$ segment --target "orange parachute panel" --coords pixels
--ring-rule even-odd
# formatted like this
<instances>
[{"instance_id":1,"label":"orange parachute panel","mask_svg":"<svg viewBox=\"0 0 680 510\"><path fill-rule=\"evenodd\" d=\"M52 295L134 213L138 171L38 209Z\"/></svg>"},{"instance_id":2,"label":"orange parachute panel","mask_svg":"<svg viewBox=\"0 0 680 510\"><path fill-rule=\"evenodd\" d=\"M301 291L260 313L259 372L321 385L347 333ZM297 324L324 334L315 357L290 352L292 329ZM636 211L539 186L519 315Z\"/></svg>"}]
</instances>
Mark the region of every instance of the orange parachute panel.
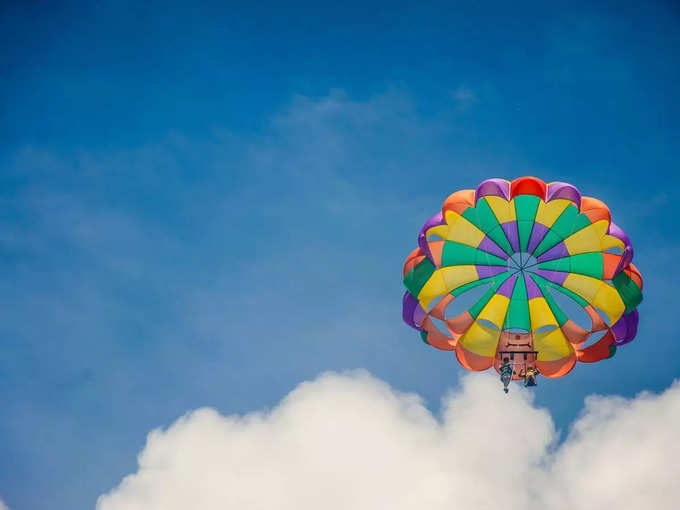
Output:
<instances>
[{"instance_id":1,"label":"orange parachute panel","mask_svg":"<svg viewBox=\"0 0 680 510\"><path fill-rule=\"evenodd\" d=\"M581 202L580 212L586 215L592 223L605 219L609 223L611 223L611 213L605 203L600 200L590 197L583 196Z\"/></svg>"},{"instance_id":2,"label":"orange parachute panel","mask_svg":"<svg viewBox=\"0 0 680 510\"><path fill-rule=\"evenodd\" d=\"M467 209L474 206L474 202L475 190L461 190L450 195L445 201L442 207L442 212L445 218L446 216L446 211L454 211L459 214L461 214Z\"/></svg>"},{"instance_id":3,"label":"orange parachute panel","mask_svg":"<svg viewBox=\"0 0 680 510\"><path fill-rule=\"evenodd\" d=\"M484 371L494 365L494 357L481 356L466 349L458 342L455 349L457 358L460 364L466 369L474 371Z\"/></svg>"},{"instance_id":4,"label":"orange parachute panel","mask_svg":"<svg viewBox=\"0 0 680 510\"><path fill-rule=\"evenodd\" d=\"M615 270L617 269L621 259L621 255L612 253L602 252L603 262L603 280L610 280L614 278L615 274Z\"/></svg>"},{"instance_id":5,"label":"orange parachute panel","mask_svg":"<svg viewBox=\"0 0 680 510\"><path fill-rule=\"evenodd\" d=\"M610 346L614 345L614 335L610 329L602 338L592 345L580 350L577 350L577 357L580 362L588 362L586 363L596 362L608 358L610 355Z\"/></svg>"},{"instance_id":6,"label":"orange parachute panel","mask_svg":"<svg viewBox=\"0 0 680 510\"><path fill-rule=\"evenodd\" d=\"M456 317L448 319L445 321L449 330L455 338L459 338L472 324L475 320L469 312L470 311L466 311Z\"/></svg>"},{"instance_id":7,"label":"orange parachute panel","mask_svg":"<svg viewBox=\"0 0 680 510\"><path fill-rule=\"evenodd\" d=\"M568 357L549 361L537 361L536 365L541 375L550 378L559 378L569 373L574 368L576 361L576 355L573 354Z\"/></svg>"},{"instance_id":8,"label":"orange parachute panel","mask_svg":"<svg viewBox=\"0 0 680 510\"><path fill-rule=\"evenodd\" d=\"M636 284L642 291L643 288L643 280L641 275L638 269L631 263L624 271Z\"/></svg>"},{"instance_id":9,"label":"orange parachute panel","mask_svg":"<svg viewBox=\"0 0 680 510\"><path fill-rule=\"evenodd\" d=\"M428 244L434 265L439 268L441 265L442 253L445 241L434 241L428 242Z\"/></svg>"},{"instance_id":10,"label":"orange parachute panel","mask_svg":"<svg viewBox=\"0 0 680 510\"><path fill-rule=\"evenodd\" d=\"M429 313L431 316L441 320L445 320L445 315L446 307L454 300L454 296L450 294L445 294L442 298L433 308Z\"/></svg>"},{"instance_id":11,"label":"orange parachute panel","mask_svg":"<svg viewBox=\"0 0 680 510\"><path fill-rule=\"evenodd\" d=\"M567 339L572 345L577 346L582 345L588 338L591 333L587 330L581 327L572 320L568 319L561 327L561 329Z\"/></svg>"},{"instance_id":12,"label":"orange parachute panel","mask_svg":"<svg viewBox=\"0 0 680 510\"><path fill-rule=\"evenodd\" d=\"M452 350L456 347L450 343L451 339L438 330L436 326L428 316L423 321L422 326L427 332L427 343L441 350Z\"/></svg>"},{"instance_id":13,"label":"orange parachute panel","mask_svg":"<svg viewBox=\"0 0 680 510\"><path fill-rule=\"evenodd\" d=\"M595 308L590 305L583 308L586 313L587 313L590 318L591 322L591 332L600 331L607 329L608 327L600 315L595 309Z\"/></svg>"},{"instance_id":14,"label":"orange parachute panel","mask_svg":"<svg viewBox=\"0 0 680 510\"><path fill-rule=\"evenodd\" d=\"M405 277L411 270L416 265L426 257L423 252L420 248L416 248L408 255L405 261L403 271L403 277Z\"/></svg>"}]
</instances>

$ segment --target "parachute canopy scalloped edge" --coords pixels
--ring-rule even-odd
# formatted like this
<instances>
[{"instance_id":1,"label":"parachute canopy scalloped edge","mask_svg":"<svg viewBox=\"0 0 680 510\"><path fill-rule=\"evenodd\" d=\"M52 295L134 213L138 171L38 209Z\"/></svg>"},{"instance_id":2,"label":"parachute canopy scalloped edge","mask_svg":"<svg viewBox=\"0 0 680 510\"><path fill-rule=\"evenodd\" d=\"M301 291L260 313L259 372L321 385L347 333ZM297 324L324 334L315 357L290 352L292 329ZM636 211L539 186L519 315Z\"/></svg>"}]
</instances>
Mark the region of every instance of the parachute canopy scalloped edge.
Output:
<instances>
[{"instance_id":1,"label":"parachute canopy scalloped edge","mask_svg":"<svg viewBox=\"0 0 680 510\"><path fill-rule=\"evenodd\" d=\"M636 336L643 283L641 274L632 263L633 248L627 234L612 221L608 207L599 199L582 196L576 187L564 182L547 183L535 177L524 177L511 181L496 178L485 180L474 190L458 190L445 200L441 210L427 220L418 235L418 247L406 258L403 273L406 290L403 300L403 318L408 325L420 331L423 341L439 349L454 351L461 365L470 370L485 370L494 365L499 345L506 345L510 336L529 337L536 354L536 365L544 377L561 377L571 370L577 362L595 362L613 356L618 347L631 341ZM454 317L447 316L447 307L459 296L483 284L488 290L471 306ZM556 296L567 298L583 308L591 323L589 329L579 325L560 308ZM603 335L593 342L593 334Z\"/></svg>"}]
</instances>

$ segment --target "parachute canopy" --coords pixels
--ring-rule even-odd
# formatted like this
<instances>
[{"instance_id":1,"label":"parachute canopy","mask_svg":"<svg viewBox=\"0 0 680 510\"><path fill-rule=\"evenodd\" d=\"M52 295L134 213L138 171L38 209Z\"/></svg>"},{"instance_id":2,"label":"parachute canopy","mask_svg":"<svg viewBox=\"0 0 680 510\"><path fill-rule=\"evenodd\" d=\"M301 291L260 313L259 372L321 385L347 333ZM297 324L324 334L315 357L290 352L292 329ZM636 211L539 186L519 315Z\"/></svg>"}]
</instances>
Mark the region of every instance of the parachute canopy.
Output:
<instances>
[{"instance_id":1,"label":"parachute canopy","mask_svg":"<svg viewBox=\"0 0 680 510\"><path fill-rule=\"evenodd\" d=\"M441 210L425 223L418 236L418 247L406 259L403 272L406 291L403 300L403 317L406 323L418 330L426 343L443 350L454 350L461 365L470 370L484 370L499 364L498 353L518 345L532 348L540 374L549 377L560 377L567 374L577 362L594 362L613 356L617 347L631 341L636 336L638 320L637 307L642 299L642 276L632 263L633 247L623 230L611 221L610 211L602 201L581 195L573 185L560 182L546 183L535 177L524 177L511 181L489 178L475 189L455 192L446 199ZM476 293L473 302L461 312L451 313L455 300L463 298L466 293ZM578 324L573 316L574 304L583 309L590 324Z\"/></svg>"}]
</instances>

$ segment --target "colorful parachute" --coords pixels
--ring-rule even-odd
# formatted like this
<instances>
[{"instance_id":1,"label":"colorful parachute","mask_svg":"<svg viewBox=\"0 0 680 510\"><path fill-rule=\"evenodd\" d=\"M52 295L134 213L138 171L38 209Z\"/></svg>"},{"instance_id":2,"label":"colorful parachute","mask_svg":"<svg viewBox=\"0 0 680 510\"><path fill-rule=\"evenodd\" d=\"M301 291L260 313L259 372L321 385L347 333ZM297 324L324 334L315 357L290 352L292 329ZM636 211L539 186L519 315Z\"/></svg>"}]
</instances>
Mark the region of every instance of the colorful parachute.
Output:
<instances>
[{"instance_id":1,"label":"colorful parachute","mask_svg":"<svg viewBox=\"0 0 680 510\"><path fill-rule=\"evenodd\" d=\"M467 369L477 371L499 366L503 353L528 353L542 375L549 377L565 376L579 362L594 362L613 356L617 347L631 341L637 333L638 315L636 308L642 300L642 277L632 262L633 249L629 239L620 227L612 223L609 208L598 199L582 196L574 186L560 182L546 183L534 177L523 177L512 181L489 178L475 189L455 192L446 199L441 210L427 221L418 235L418 248L407 257L404 267L404 283L407 289L403 301L403 317L406 323L420 331L423 340L436 348L455 351L458 361ZM448 316L447 308L455 300L478 286L485 286L485 291L475 303L455 316ZM565 296L583 308L589 318L590 327L582 327L563 311Z\"/></svg>"}]
</instances>

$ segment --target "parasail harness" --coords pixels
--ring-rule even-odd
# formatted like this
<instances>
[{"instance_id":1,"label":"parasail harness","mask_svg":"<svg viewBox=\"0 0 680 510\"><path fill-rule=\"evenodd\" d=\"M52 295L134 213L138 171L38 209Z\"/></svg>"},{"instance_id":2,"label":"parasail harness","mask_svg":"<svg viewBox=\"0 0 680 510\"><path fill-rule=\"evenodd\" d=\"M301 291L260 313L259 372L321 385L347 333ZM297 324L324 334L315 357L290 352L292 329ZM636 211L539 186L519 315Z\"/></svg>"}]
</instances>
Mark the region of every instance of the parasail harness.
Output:
<instances>
[{"instance_id":1,"label":"parasail harness","mask_svg":"<svg viewBox=\"0 0 680 510\"><path fill-rule=\"evenodd\" d=\"M510 379L514 373L521 378L525 378L525 386L535 386L535 377L540 373L535 365L538 351L531 350L531 343L519 344L507 343L507 347L526 347L526 350L508 350L498 351L498 356L500 360L508 359L508 362L503 361L500 367L501 375L502 380L504 374L510 373ZM507 386L504 381L504 390L507 394ZM528 379L529 375L533 379Z\"/></svg>"}]
</instances>

